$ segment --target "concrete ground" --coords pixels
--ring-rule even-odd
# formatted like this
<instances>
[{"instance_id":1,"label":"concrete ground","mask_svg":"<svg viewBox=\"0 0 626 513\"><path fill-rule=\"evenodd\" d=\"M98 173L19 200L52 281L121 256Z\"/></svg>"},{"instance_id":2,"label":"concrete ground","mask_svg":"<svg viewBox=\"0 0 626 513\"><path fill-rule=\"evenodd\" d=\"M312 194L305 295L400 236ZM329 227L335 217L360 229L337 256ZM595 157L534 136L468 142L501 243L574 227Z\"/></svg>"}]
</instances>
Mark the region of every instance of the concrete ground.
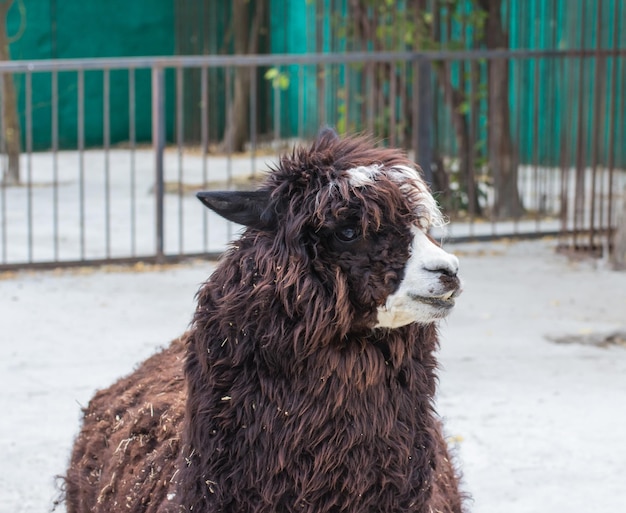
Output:
<instances>
[{"instance_id":1,"label":"concrete ground","mask_svg":"<svg viewBox=\"0 0 626 513\"><path fill-rule=\"evenodd\" d=\"M474 497L468 509L480 513L523 512L578 513L623 511L626 504L626 435L626 274L608 270L601 262L572 261L554 252L555 241L451 245L448 249L459 254L465 288L454 313L441 325L440 384L438 406L464 476L464 489ZM104 387L187 328L194 308L194 293L211 272L212 263L196 262L170 267L99 268L49 272L26 272L0 275L0 512L38 513L50 510L57 493L54 475L63 474L79 424L80 406L86 404L96 388Z\"/></svg>"}]
</instances>

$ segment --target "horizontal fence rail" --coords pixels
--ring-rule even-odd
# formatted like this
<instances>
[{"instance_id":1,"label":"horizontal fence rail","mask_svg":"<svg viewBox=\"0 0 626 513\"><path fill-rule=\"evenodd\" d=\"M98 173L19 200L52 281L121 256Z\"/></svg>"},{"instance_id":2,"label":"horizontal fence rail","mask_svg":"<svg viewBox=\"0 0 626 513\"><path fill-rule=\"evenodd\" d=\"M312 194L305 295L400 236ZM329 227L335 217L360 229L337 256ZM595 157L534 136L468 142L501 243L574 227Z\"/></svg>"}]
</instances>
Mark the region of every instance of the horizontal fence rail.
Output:
<instances>
[{"instance_id":1,"label":"horizontal fence rail","mask_svg":"<svg viewBox=\"0 0 626 513\"><path fill-rule=\"evenodd\" d=\"M388 145L403 147L422 168L450 221L446 240L474 240L506 236L559 236L565 246L593 251L608 250L626 185L625 123L626 49L600 48L586 50L505 50L272 55L153 57L1 62L0 67L0 99L8 94L3 76L11 74L18 93L16 103L20 125L19 184L6 179L10 158L6 101L1 101L0 146L4 179L0 185L0 269L146 260L162 261L200 255L216 256L223 251L237 229L206 210L195 198L194 191L212 188L253 188L280 153L294 144L312 139L321 125L332 125L342 133L369 132ZM508 74L503 86L504 104L497 104L490 76L499 69Z\"/></svg>"},{"instance_id":2,"label":"horizontal fence rail","mask_svg":"<svg viewBox=\"0 0 626 513\"><path fill-rule=\"evenodd\" d=\"M616 48L602 48L600 49L523 49L445 50L436 50L420 52L363 52L333 53L229 55L212 55L88 58L18 61L0 61L0 71L12 73L30 72L116 69L161 68L181 67L185 68L218 67L232 66L236 67L321 64L346 64L374 62L403 62L420 60L437 61L471 61L489 59L506 59L510 60L540 58L574 58L602 56L607 57L625 57L626 49Z\"/></svg>"}]
</instances>

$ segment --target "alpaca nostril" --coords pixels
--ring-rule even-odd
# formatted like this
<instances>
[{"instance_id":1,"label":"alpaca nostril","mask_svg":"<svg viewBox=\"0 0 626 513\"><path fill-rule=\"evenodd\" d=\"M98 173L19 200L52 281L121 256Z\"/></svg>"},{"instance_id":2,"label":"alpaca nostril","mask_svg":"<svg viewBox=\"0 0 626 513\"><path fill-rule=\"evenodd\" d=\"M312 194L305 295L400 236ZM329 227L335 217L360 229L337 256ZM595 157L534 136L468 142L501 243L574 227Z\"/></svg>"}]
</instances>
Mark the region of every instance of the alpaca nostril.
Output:
<instances>
[{"instance_id":1,"label":"alpaca nostril","mask_svg":"<svg viewBox=\"0 0 626 513\"><path fill-rule=\"evenodd\" d=\"M427 271L443 275L449 277L456 277L458 273L458 262L450 260L452 261L441 261L433 262L424 266Z\"/></svg>"},{"instance_id":2,"label":"alpaca nostril","mask_svg":"<svg viewBox=\"0 0 626 513\"><path fill-rule=\"evenodd\" d=\"M458 268L451 268L445 267L447 268L442 268L436 271L448 277L456 277L458 272Z\"/></svg>"}]
</instances>

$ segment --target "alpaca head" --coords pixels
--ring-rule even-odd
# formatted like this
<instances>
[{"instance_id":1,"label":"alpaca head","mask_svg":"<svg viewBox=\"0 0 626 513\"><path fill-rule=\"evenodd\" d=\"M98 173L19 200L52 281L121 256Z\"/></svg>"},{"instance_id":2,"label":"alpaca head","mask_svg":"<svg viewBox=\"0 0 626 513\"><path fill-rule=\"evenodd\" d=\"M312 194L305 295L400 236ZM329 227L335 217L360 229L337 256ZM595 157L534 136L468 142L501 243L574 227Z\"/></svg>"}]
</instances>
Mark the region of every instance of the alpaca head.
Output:
<instances>
[{"instance_id":1,"label":"alpaca head","mask_svg":"<svg viewBox=\"0 0 626 513\"><path fill-rule=\"evenodd\" d=\"M294 315L310 315L311 305L319 312L326 312L328 322L338 326L342 334L357 330L381 328L396 328L413 323L429 323L448 315L460 290L457 258L446 252L428 236L429 227L443 223L436 203L413 163L399 150L375 147L370 139L362 137L338 138L333 131L322 131L311 147L297 149L281 158L277 166L268 175L263 185L256 191L200 192L198 196L204 204L225 218L248 227L244 236L259 248L256 265L262 273L271 275L276 294L282 297L286 310ZM325 316L321 314L314 317L320 322Z\"/></svg>"}]
</instances>

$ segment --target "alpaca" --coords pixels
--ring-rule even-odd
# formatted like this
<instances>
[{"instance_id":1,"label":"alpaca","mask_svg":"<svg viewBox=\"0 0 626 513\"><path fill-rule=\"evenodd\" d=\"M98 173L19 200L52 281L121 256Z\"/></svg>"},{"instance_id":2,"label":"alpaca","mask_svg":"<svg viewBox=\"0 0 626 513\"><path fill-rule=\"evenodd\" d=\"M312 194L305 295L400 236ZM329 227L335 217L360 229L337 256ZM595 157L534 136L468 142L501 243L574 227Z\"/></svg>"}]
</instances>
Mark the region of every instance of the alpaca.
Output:
<instances>
[{"instance_id":1,"label":"alpaca","mask_svg":"<svg viewBox=\"0 0 626 513\"><path fill-rule=\"evenodd\" d=\"M433 404L436 384L437 321L449 314L459 293L458 260L429 238L428 229L443 219L417 168L400 150L376 147L366 136L341 138L327 128L310 147L300 147L283 156L257 191L201 192L197 196L208 207L229 220L246 226L244 233L231 246L197 296L197 307L189 331L109 388L98 392L86 408L65 480L67 512L301 512L305 513L356 512L463 512L464 501Z\"/></svg>"}]
</instances>

